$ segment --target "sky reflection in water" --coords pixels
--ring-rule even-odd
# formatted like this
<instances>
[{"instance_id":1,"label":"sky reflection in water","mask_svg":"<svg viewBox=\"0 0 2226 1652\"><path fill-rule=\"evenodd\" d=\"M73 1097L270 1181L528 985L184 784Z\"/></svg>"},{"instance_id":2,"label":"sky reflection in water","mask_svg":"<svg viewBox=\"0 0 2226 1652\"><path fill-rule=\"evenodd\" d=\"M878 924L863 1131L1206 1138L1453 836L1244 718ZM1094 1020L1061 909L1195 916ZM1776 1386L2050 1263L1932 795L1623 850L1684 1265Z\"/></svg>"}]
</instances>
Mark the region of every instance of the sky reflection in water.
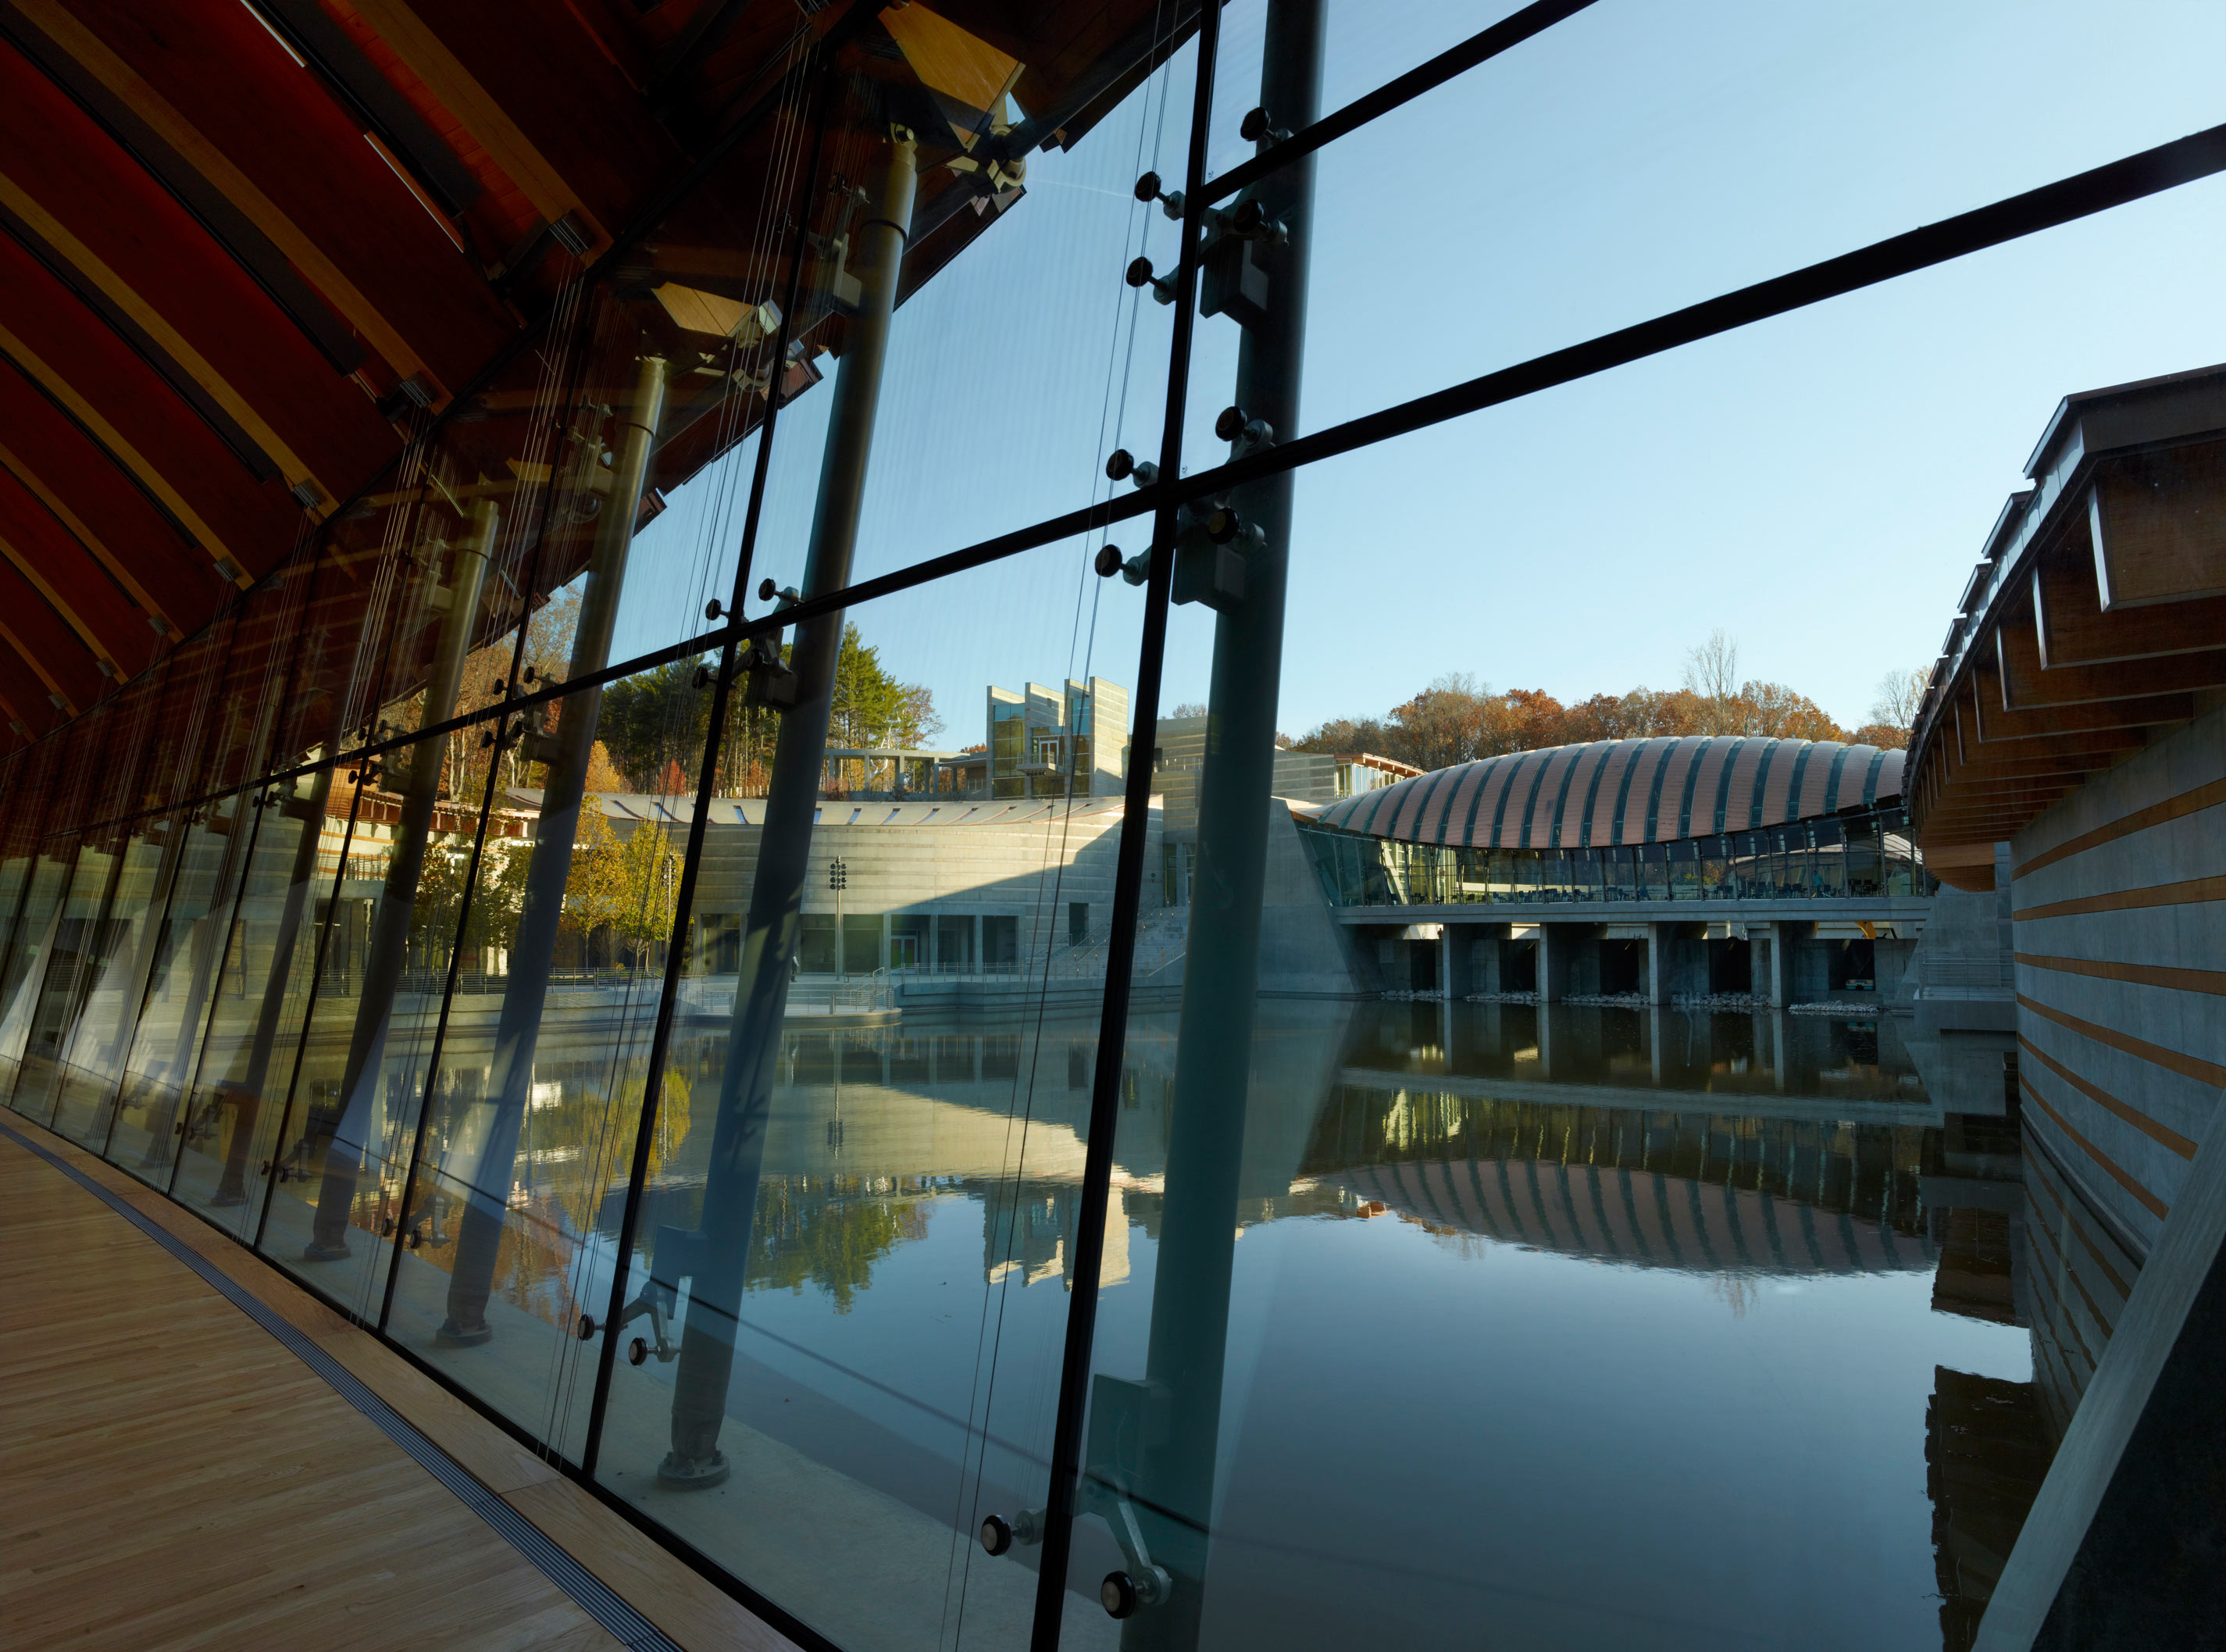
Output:
<instances>
[{"instance_id":1,"label":"sky reflection in water","mask_svg":"<svg viewBox=\"0 0 2226 1652\"><path fill-rule=\"evenodd\" d=\"M1875 1026L1784 1017L1488 1007L1390 1005L1284 1007L1263 1017L1243 1179L1205 1643L1215 1648L1390 1645L1503 1648L1932 1647L1942 1640L1925 1447L1936 1365L2020 1383L2033 1375L2026 1331L1933 1310L1935 1238L1918 1177L1938 1156L1937 1121L1890 1020ZM939 1522L972 1522L954 1503L967 1431L990 1370L1005 1389L975 1507L1020 1507L1039 1478L1065 1308L1086 1088L1063 1084L1094 1023L995 1032L802 1034L775 1106L731 1416ZM1097 1333L1099 1371L1141 1374L1149 1332L1172 1018L1138 1017L1115 1179L1121 1209ZM672 1150L642 1229L691 1221L703 1147L696 1131ZM1034 1071L1033 1130L1016 1184L1006 1115ZM709 1095L717 1042L682 1040L696 1093ZM1092 1522L1078 1539L1078 1573L1118 1556Z\"/></svg>"}]
</instances>

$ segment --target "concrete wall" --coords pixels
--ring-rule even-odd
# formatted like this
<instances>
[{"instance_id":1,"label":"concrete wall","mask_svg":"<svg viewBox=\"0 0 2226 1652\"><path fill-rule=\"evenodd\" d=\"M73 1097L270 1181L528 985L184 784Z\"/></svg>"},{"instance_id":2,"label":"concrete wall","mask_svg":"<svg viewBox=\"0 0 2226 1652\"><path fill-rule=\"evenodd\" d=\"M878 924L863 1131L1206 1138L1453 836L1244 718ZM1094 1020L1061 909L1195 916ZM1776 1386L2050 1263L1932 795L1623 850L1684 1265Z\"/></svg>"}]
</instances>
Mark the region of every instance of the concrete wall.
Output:
<instances>
[{"instance_id":1,"label":"concrete wall","mask_svg":"<svg viewBox=\"0 0 2226 1652\"><path fill-rule=\"evenodd\" d=\"M1349 996L1376 988L1365 987L1352 932L1334 920L1310 857L1300 839L1288 804L1278 798L1269 799L1268 850L1260 950L1260 991L1268 994Z\"/></svg>"},{"instance_id":2,"label":"concrete wall","mask_svg":"<svg viewBox=\"0 0 2226 1652\"><path fill-rule=\"evenodd\" d=\"M1943 884L1934 896L1932 914L1895 994L1895 1002L1914 1011L1924 1033L2015 1030L2016 1016L2008 966L2013 943L2008 844L1998 845L1996 888L1988 892L1968 892Z\"/></svg>"},{"instance_id":3,"label":"concrete wall","mask_svg":"<svg viewBox=\"0 0 2226 1652\"><path fill-rule=\"evenodd\" d=\"M2201 716L2095 779L2036 819L2011 844L2017 1031L2026 1127L2144 1253L2154 1240L2220 1105L2226 1073L2226 705L2215 702Z\"/></svg>"},{"instance_id":4,"label":"concrete wall","mask_svg":"<svg viewBox=\"0 0 2226 1652\"><path fill-rule=\"evenodd\" d=\"M1086 905L1091 944L1102 943L1109 928L1121 817L1120 798L1017 804L1018 819L996 820L1003 804L980 805L990 823L967 824L968 804L827 803L813 836L811 875L802 907L806 917L834 917L839 904L824 873L827 861L843 860L849 881L839 905L843 917L925 917L934 934L936 918L1008 917L1016 921L1022 960L1067 950L1072 903ZM720 823L717 804L707 832L694 909L699 934L722 918L737 918L747 911L755 870L759 827ZM1158 811L1154 810L1144 859L1143 911L1159 908ZM621 836L633 828L617 821Z\"/></svg>"}]
</instances>

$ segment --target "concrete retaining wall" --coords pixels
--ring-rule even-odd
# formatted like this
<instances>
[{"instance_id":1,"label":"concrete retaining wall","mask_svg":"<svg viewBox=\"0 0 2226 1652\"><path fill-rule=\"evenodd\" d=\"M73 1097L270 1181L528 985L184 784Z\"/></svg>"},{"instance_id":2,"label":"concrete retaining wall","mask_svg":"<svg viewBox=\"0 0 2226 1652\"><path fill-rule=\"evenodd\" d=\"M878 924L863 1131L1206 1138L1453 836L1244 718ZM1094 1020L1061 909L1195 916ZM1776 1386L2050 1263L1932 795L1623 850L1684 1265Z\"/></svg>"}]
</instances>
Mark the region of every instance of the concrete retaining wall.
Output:
<instances>
[{"instance_id":1,"label":"concrete retaining wall","mask_svg":"<svg viewBox=\"0 0 2226 1652\"><path fill-rule=\"evenodd\" d=\"M2026 1126L2142 1253L2153 1243L2219 1106L2226 1077L2226 705L2215 704L2203 715L2095 779L2036 819L2011 845L2016 1020Z\"/></svg>"}]
</instances>

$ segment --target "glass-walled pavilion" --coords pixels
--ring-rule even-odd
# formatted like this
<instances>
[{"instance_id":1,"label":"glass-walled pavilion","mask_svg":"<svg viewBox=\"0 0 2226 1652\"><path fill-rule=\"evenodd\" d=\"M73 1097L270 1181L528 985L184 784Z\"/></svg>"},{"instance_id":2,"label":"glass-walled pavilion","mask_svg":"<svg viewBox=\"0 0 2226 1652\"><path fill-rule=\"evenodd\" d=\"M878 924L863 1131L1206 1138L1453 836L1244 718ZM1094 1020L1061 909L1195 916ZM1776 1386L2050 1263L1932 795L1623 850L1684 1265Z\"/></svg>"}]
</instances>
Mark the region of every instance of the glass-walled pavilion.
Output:
<instances>
[{"instance_id":1,"label":"glass-walled pavilion","mask_svg":"<svg viewBox=\"0 0 2226 1652\"><path fill-rule=\"evenodd\" d=\"M1633 601L1579 558L1658 524L1665 577L1813 585L1812 608L1905 600L1831 545L1787 554L1818 506L1959 433L1990 456L2065 389L2216 356L2217 19L2199 9L2025 23L2013 76L1995 36L1914 7L1828 27L1784 9L1561 3L1392 10L1313 0L1106 10L1052 45L1071 102L1040 109L997 9L914 3L815 22L776 63L743 137L705 149L660 218L592 252L542 249L526 335L443 407L391 403L407 440L198 631L0 763L0 1102L162 1191L369 1330L805 1646L885 1649L1345 1645L1387 1623L1409 1644L1898 1645L1947 1621L1926 1496L1926 1401L1937 1370L2032 1382L2020 1327L1931 1311L1923 1273L1950 1232L1924 1202L1950 1127L1876 1027L1448 1013L1439 1025L1259 995L1279 700L1301 669L1377 687L1387 636L1457 577L1513 626L1560 604ZM1302 828L1332 905L1924 894L1900 802L1861 804L1634 842L1427 842ZM967 799L830 797L830 753L927 755L984 747L1031 823L937 864L950 935L862 902L832 831ZM1180 944L1161 937L1151 731L1187 701L1205 706ZM959 961L995 984L945 1018L811 988L856 955ZM1667 1403L1755 1446L1691 1452L1628 1420ZM1088 686L1033 724L982 700L1003 683ZM1939 397L1897 426L1865 397L1882 376ZM1631 1177L1652 1178L1628 1218L1583 1226ZM1739 1458L1739 1504L1710 1490L1710 1456ZM1643 472L1648 522L1601 488ZM1402 565L1457 541L1461 565Z\"/></svg>"}]
</instances>

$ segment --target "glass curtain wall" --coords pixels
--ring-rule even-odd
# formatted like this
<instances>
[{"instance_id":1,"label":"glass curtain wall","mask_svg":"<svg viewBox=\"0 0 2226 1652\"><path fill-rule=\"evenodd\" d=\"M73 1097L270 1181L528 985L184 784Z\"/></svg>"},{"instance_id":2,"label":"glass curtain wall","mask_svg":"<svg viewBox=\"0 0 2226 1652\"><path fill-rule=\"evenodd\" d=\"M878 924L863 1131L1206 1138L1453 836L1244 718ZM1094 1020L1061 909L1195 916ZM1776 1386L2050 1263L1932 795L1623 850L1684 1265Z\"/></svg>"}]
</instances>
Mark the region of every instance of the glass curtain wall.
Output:
<instances>
[{"instance_id":1,"label":"glass curtain wall","mask_svg":"<svg viewBox=\"0 0 2226 1652\"><path fill-rule=\"evenodd\" d=\"M1938 1368L2013 1368L1998 1332L1923 1318L1936 1242L1916 1190L1942 1151L1912 1058L1892 1028L1649 1009L1365 1002L1337 989L1332 907L1929 893L1898 810L1664 843L1479 851L1316 829L1270 797L1279 718L1352 663L1357 549L1398 562L1403 590L1489 585L1527 627L1567 595L1518 572L1626 542L1640 505L1593 506L1609 472L1642 480L1665 536L1721 519L1727 432L1799 476L1734 523L1771 547L1834 480L1781 444L1788 397L1858 388L1875 362L1808 361L1836 327L1922 384L1909 308L1977 330L1985 297L1947 268L1805 309L1730 289L2179 135L2210 89L2198 73L2064 131L2070 95L2028 98L2019 118L1885 133L1889 112L1981 94L1995 49L1912 10L1858 41L1758 7L1668 23L1610 6L1383 9L1246 0L1138 17L1059 107L1026 108L1019 61L925 4L862 12L797 55L760 121L703 165L667 213L591 270L552 251L531 338L442 415L408 411L405 450L159 670L0 767L0 1096L194 1210L378 1334L805 1644L853 1649L1510 1642L1604 1647L1719 1644L1794 1620L1898 1644L1932 1585L1921 1428L1888 1414ZM2097 333L2043 363L2056 390L2134 377L2141 344ZM1203 743L1179 818L1151 785L1163 716ZM1719 41L1701 92L1733 112L1712 124L1649 61ZM2125 62L2204 62L2153 20L2126 29ZM1778 1290L1828 1299L1846 1329L1793 1335ZM1769 1522L1785 1468L1835 1524ZM1764 233L1754 205L1790 192L1829 206ZM2008 287L2038 284L2045 248L1991 249ZM1728 307L1635 337L1613 331L1722 293ZM2143 246L2174 245L2192 208L2164 194ZM1790 146L1841 195L1756 168ZM2091 67L2070 47L2024 66L2050 85ZM1876 167L1873 144L1958 163ZM1695 416L1694 373L1736 386Z\"/></svg>"},{"instance_id":2,"label":"glass curtain wall","mask_svg":"<svg viewBox=\"0 0 2226 1652\"><path fill-rule=\"evenodd\" d=\"M1759 831L1668 842L1574 850L1482 849L1379 838L1298 821L1294 828L1330 904L1339 905L1623 901L1626 900L1846 899L1930 893L1937 888L1908 838L1905 811L1892 808Z\"/></svg>"}]
</instances>

